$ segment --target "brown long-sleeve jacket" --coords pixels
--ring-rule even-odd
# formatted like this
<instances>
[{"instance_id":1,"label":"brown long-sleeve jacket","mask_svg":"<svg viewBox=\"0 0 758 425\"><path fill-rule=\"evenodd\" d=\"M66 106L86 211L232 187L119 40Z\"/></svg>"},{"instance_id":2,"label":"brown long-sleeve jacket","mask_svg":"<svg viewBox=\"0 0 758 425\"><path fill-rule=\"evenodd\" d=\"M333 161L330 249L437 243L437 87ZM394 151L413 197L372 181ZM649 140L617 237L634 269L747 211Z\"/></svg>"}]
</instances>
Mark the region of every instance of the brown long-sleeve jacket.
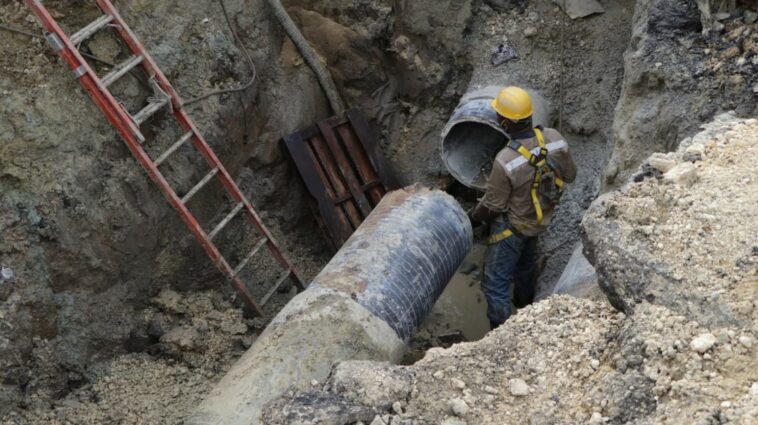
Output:
<instances>
[{"instance_id":1,"label":"brown long-sleeve jacket","mask_svg":"<svg viewBox=\"0 0 758 425\"><path fill-rule=\"evenodd\" d=\"M535 170L523 156L509 147L505 147L496 156L484 196L472 213L472 218L476 221L488 221L504 213L514 229L526 236L535 236L542 232L549 226L553 212L552 208L543 209L543 222L538 226L536 213L531 196L531 186L535 177ZM576 175L576 168L567 143L556 129L545 128L543 134L549 158L557 165L557 174L566 183L574 182ZM539 153L538 149L532 150L540 145L532 130L515 135L516 140L535 154Z\"/></svg>"}]
</instances>

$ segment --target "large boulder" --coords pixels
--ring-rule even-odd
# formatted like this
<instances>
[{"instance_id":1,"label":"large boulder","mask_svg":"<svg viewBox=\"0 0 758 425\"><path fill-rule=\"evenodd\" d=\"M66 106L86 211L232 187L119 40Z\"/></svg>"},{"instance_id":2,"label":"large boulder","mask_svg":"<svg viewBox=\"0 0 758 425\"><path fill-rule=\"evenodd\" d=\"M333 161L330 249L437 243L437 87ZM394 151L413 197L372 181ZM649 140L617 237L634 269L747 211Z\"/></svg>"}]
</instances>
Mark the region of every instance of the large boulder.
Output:
<instances>
[{"instance_id":1,"label":"large boulder","mask_svg":"<svg viewBox=\"0 0 758 425\"><path fill-rule=\"evenodd\" d=\"M630 314L641 301L663 305L698 322L721 326L756 322L755 302L758 289L757 264L758 258L758 181L755 172L755 161L758 156L758 121L736 119L733 115L723 114L693 138L683 141L678 151L665 155L654 155L644 163L635 179L620 190L608 193L595 200L582 222L585 253L597 271L601 288L615 308Z\"/></svg>"}]
</instances>

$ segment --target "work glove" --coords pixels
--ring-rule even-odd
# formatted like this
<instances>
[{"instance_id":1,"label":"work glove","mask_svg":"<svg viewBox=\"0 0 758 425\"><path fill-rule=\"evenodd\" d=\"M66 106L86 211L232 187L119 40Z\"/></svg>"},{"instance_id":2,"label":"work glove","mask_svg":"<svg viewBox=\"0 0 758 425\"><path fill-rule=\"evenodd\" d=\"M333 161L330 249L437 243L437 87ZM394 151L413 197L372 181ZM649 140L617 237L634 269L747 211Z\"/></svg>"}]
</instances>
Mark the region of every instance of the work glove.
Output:
<instances>
[{"instance_id":1,"label":"work glove","mask_svg":"<svg viewBox=\"0 0 758 425\"><path fill-rule=\"evenodd\" d=\"M480 222L482 221L477 220L473 217L473 213L475 208L471 207L467 212L467 216L470 221L472 229L475 229L484 223Z\"/></svg>"}]
</instances>

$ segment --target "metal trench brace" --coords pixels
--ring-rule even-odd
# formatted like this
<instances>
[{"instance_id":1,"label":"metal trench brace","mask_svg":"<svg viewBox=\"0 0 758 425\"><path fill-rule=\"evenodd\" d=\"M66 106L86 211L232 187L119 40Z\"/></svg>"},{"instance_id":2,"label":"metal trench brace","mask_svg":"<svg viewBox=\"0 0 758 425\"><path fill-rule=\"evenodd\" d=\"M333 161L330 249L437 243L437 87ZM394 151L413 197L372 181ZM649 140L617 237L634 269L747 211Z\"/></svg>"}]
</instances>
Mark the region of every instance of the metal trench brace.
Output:
<instances>
[{"instance_id":1,"label":"metal trench brace","mask_svg":"<svg viewBox=\"0 0 758 425\"><path fill-rule=\"evenodd\" d=\"M52 47L71 67L75 76L112 125L117 129L129 149L180 216L210 258L218 268L230 281L246 305L256 313L262 315L262 307L285 281L290 280L300 290L304 290L304 286L293 265L285 256L269 231L262 222L251 202L246 198L201 134L183 107L183 102L166 77L109 0L95 0L104 15L69 37L39 0L26 0L27 4L42 23L47 33L46 37ZM105 27L113 28L132 53L131 57L102 77L98 76L84 58L77 46ZM170 185L159 169L177 150L187 143L192 143L208 165L209 171L192 189L180 196ZM235 203L234 207L210 232L206 232L188 207L188 202L214 178L218 178ZM250 252L234 268L224 257L212 239L240 213L247 215L249 224L255 228L260 237ZM147 141L139 127L152 116L167 107L185 133L154 161L146 152L142 145ZM240 273L265 245L283 269L282 274L258 303L248 288L240 279ZM154 93L144 108L135 114L128 113L107 88L132 70L139 67L149 76Z\"/></svg>"},{"instance_id":2,"label":"metal trench brace","mask_svg":"<svg viewBox=\"0 0 758 425\"><path fill-rule=\"evenodd\" d=\"M391 172L369 123L358 110L354 109L321 121L312 126L287 136L282 140L315 204L319 214L318 218L320 226L325 230L334 249L338 250L369 215L387 193L400 188Z\"/></svg>"}]
</instances>

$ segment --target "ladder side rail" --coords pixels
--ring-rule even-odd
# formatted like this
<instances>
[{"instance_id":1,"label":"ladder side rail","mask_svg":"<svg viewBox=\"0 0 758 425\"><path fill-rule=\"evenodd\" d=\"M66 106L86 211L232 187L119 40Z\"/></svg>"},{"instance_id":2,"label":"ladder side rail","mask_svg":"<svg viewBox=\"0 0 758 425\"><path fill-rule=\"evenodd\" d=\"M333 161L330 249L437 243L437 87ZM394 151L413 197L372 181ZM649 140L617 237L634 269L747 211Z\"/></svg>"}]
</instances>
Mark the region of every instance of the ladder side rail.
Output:
<instances>
[{"instance_id":1,"label":"ladder side rail","mask_svg":"<svg viewBox=\"0 0 758 425\"><path fill-rule=\"evenodd\" d=\"M121 16L117 10L109 0L96 0L98 5L103 12L113 17L116 31L124 41L134 55L142 55L144 59L140 65L145 69L149 76L154 76L158 84L164 92L169 95L174 109L180 109L183 103L180 97L152 57L139 40Z\"/></svg>"},{"instance_id":2,"label":"ladder side rail","mask_svg":"<svg viewBox=\"0 0 758 425\"><path fill-rule=\"evenodd\" d=\"M139 129L127 113L97 77L94 71L78 50L71 42L69 38L40 0L26 0L28 6L40 20L48 34L54 34L63 44L63 48L57 53L68 63L72 70L83 69L84 73L79 78L80 82L90 94L101 109L106 112L106 116L113 125L121 129L125 122L131 134L141 135Z\"/></svg>"}]
</instances>

